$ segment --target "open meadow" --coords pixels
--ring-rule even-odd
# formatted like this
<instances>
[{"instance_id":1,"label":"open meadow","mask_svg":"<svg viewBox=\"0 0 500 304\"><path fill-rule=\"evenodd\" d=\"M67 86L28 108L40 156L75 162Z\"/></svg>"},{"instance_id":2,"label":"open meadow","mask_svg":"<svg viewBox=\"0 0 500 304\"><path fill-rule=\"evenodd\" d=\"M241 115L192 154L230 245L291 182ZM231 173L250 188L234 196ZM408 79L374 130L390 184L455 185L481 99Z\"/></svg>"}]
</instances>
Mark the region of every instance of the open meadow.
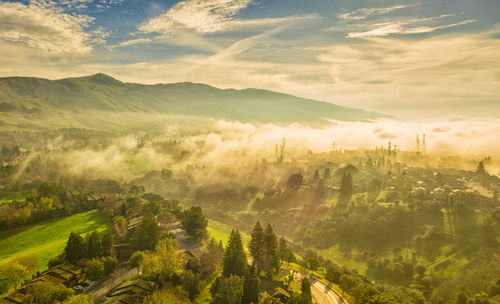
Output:
<instances>
[{"instance_id":1,"label":"open meadow","mask_svg":"<svg viewBox=\"0 0 500 304\"><path fill-rule=\"evenodd\" d=\"M107 229L109 223L98 210L94 210L77 214L67 217L48 220L22 229L18 229L0 234L0 266L21 257L36 254L40 259L40 264L38 270L42 270L46 269L50 259L60 254L64 249L68 237L71 231L77 231L81 233L89 232L94 230L103 231Z\"/></svg>"}]
</instances>

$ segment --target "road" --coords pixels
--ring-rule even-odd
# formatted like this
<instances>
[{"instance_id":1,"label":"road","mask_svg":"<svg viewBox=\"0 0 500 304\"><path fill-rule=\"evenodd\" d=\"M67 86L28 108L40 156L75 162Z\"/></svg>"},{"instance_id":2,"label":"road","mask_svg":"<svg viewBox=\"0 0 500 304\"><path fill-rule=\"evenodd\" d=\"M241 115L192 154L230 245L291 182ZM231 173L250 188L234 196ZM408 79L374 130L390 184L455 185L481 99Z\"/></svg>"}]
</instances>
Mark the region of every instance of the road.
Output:
<instances>
[{"instance_id":1,"label":"road","mask_svg":"<svg viewBox=\"0 0 500 304\"><path fill-rule=\"evenodd\" d=\"M180 222L176 222L169 224L167 227L168 231L174 233L176 237L176 239L179 245L179 249L181 250L185 250L186 251L195 249L201 246L201 245L193 241L188 237L187 233L183 230L181 225Z\"/></svg>"},{"instance_id":2,"label":"road","mask_svg":"<svg viewBox=\"0 0 500 304\"><path fill-rule=\"evenodd\" d=\"M294 271L295 271L295 279L301 280L305 277L309 278L311 282L311 292L314 303L319 304L348 304L348 302L338 293L335 290L313 276L298 271L294 269L286 268ZM287 268L285 266L282 267Z\"/></svg>"},{"instance_id":3,"label":"road","mask_svg":"<svg viewBox=\"0 0 500 304\"><path fill-rule=\"evenodd\" d=\"M83 291L87 294L90 294L93 300L96 301L101 298L105 296L109 291L140 272L140 269L134 268L132 269L120 269L114 272L111 276L104 280L96 283Z\"/></svg>"}]
</instances>

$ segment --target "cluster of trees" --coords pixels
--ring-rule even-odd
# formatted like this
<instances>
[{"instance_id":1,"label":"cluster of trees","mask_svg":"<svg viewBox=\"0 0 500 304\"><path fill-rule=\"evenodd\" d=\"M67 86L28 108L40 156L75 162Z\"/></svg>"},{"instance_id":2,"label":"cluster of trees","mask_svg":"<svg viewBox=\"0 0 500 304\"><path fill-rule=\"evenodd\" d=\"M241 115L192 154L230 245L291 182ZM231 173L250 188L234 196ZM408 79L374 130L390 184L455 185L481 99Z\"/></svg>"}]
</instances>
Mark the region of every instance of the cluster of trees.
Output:
<instances>
[{"instance_id":1,"label":"cluster of trees","mask_svg":"<svg viewBox=\"0 0 500 304\"><path fill-rule=\"evenodd\" d=\"M116 257L110 256L106 256L104 257L97 257L87 260L82 263L84 266L84 271L86 275L87 279L94 281L99 281L106 277L115 271L119 263Z\"/></svg>"},{"instance_id":2,"label":"cluster of trees","mask_svg":"<svg viewBox=\"0 0 500 304\"><path fill-rule=\"evenodd\" d=\"M265 272L269 278L277 271L279 270L280 264L279 247L277 238L272 229L271 225L267 224L265 231L262 228L259 222L257 222L251 234L251 240L248 247L253 259L253 264L259 274L262 269Z\"/></svg>"},{"instance_id":3,"label":"cluster of trees","mask_svg":"<svg viewBox=\"0 0 500 304\"><path fill-rule=\"evenodd\" d=\"M225 249L222 263L223 267L222 275L216 279L210 290L214 304L241 304L260 303L261 279L261 271L263 271L267 280L271 279L279 271L282 261L293 261L295 257L289 246L282 237L278 243L277 237L269 224L264 231L258 221L254 227L249 245L249 250L252 257L252 264L249 268L249 261L245 253L240 233L236 230L232 230L230 234L227 247ZM294 295L288 303L295 304L307 304L312 303L310 285L309 281L304 281L303 286L304 293ZM271 299L262 299L262 303L266 303Z\"/></svg>"},{"instance_id":4,"label":"cluster of trees","mask_svg":"<svg viewBox=\"0 0 500 304\"><path fill-rule=\"evenodd\" d=\"M7 264L0 267L0 294L7 292L12 288L17 288L23 283L28 280L32 278L32 273L39 267L40 261L39 257L35 255L29 255L15 259L17 260L12 261Z\"/></svg>"},{"instance_id":5,"label":"cluster of trees","mask_svg":"<svg viewBox=\"0 0 500 304\"><path fill-rule=\"evenodd\" d=\"M113 235L109 230L100 235L97 231L93 231L84 238L77 232L71 232L64 250L65 259L74 265L82 259L89 259L110 256L113 243Z\"/></svg>"},{"instance_id":6,"label":"cluster of trees","mask_svg":"<svg viewBox=\"0 0 500 304\"><path fill-rule=\"evenodd\" d=\"M470 296L466 293L462 291L457 294L456 303L457 304L493 304L500 303L500 299L498 296L495 300L490 298L491 294L489 296L487 292L478 293L474 295L470 295Z\"/></svg>"},{"instance_id":7,"label":"cluster of trees","mask_svg":"<svg viewBox=\"0 0 500 304\"><path fill-rule=\"evenodd\" d=\"M411 283L414 277L415 268L414 261L405 261L402 256L398 256L398 257L392 260L385 258L381 258L377 259L373 258L370 258L367 263L367 275L374 278L379 281L386 282L397 285L407 285Z\"/></svg>"}]
</instances>

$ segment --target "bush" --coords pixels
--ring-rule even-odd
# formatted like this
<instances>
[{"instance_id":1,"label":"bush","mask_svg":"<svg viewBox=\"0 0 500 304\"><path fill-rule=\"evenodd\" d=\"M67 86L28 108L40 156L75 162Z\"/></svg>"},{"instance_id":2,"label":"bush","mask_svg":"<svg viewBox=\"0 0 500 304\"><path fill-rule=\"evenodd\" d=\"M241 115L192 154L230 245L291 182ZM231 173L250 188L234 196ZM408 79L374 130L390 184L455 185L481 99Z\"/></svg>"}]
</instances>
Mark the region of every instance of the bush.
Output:
<instances>
[{"instance_id":1,"label":"bush","mask_svg":"<svg viewBox=\"0 0 500 304\"><path fill-rule=\"evenodd\" d=\"M48 261L48 267L51 268L52 268L59 265L63 264L65 261L64 255L60 255L53 258Z\"/></svg>"}]
</instances>

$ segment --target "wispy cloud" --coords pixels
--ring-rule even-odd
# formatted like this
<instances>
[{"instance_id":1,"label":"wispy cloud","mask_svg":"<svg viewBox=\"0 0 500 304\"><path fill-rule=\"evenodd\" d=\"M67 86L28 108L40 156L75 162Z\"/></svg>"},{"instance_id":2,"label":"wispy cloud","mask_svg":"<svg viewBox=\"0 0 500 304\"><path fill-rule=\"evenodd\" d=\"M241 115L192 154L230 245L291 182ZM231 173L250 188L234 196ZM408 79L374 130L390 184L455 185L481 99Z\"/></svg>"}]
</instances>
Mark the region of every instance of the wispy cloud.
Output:
<instances>
[{"instance_id":1,"label":"wispy cloud","mask_svg":"<svg viewBox=\"0 0 500 304\"><path fill-rule=\"evenodd\" d=\"M356 21L365 19L373 15L378 15L385 14L398 10L410 7L415 5L396 5L394 6L387 7L381 8L362 8L352 11L348 13L338 14L338 18L348 21Z\"/></svg>"},{"instance_id":2,"label":"wispy cloud","mask_svg":"<svg viewBox=\"0 0 500 304\"><path fill-rule=\"evenodd\" d=\"M201 34L205 34L228 31L249 27L256 27L268 25L279 24L286 21L317 17L317 15L294 16L279 18L239 19L235 17L240 11L248 7L252 2L252 0L187 0L178 3L164 13L147 21L139 26L139 30L144 33L152 33L171 34L177 31L188 29L193 30Z\"/></svg>"},{"instance_id":3,"label":"wispy cloud","mask_svg":"<svg viewBox=\"0 0 500 304\"><path fill-rule=\"evenodd\" d=\"M62 8L54 6L49 2L43 1L32 1L27 5L19 3L0 2L0 43L21 45L54 55L71 54L86 54L91 51L93 42L102 42L106 35L101 29L95 32L86 32L85 29L94 19L85 15L68 14L64 12Z\"/></svg>"},{"instance_id":4,"label":"wispy cloud","mask_svg":"<svg viewBox=\"0 0 500 304\"><path fill-rule=\"evenodd\" d=\"M471 23L475 22L477 21L472 19L470 20L465 20L460 22L442 25L434 26L411 26L415 22L391 22L373 25L374 29L362 32L351 32L347 34L347 37L352 38L361 38L381 36L387 36L393 34L407 34L405 35L414 34L427 33L442 29L454 27ZM420 21L424 21L429 20L429 18L417 20Z\"/></svg>"}]
</instances>

